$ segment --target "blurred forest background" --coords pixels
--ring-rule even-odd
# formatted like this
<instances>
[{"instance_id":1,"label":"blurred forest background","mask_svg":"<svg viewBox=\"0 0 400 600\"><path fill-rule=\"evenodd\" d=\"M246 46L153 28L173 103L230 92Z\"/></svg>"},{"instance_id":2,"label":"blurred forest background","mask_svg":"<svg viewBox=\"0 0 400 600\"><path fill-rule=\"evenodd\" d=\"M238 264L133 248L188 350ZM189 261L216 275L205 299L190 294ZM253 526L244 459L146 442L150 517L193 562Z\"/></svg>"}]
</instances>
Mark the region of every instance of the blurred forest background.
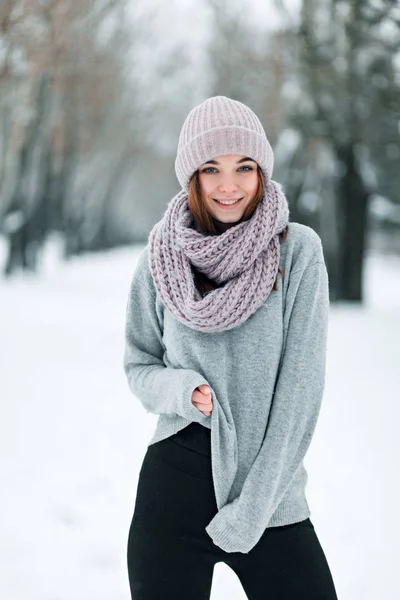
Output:
<instances>
[{"instance_id":1,"label":"blurred forest background","mask_svg":"<svg viewBox=\"0 0 400 600\"><path fill-rule=\"evenodd\" d=\"M380 252L400 253L400 9L398 0L304 0L294 3L281 0L259 1L257 11L232 0L202 0L196 3L121 0L0 0L0 234L7 247L5 263L0 266L4 278L23 272L40 272L43 249L52 235L61 240L64 258L146 241L149 230L162 215L170 198L179 191L174 165L179 130L189 110L210 95L223 94L246 103L258 114L275 151L274 179L284 184L291 211L291 219L313 227L322 238L333 300L363 301L363 265L366 252L371 248Z\"/></svg>"}]
</instances>

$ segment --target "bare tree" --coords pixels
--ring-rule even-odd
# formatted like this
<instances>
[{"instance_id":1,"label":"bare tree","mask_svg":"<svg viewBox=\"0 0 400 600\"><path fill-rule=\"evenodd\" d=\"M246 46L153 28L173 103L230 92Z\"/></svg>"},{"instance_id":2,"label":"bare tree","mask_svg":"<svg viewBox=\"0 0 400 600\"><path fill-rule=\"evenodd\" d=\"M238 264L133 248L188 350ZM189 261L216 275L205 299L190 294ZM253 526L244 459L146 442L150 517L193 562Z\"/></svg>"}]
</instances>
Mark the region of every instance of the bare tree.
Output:
<instances>
[{"instance_id":1,"label":"bare tree","mask_svg":"<svg viewBox=\"0 0 400 600\"><path fill-rule=\"evenodd\" d=\"M361 301L363 296L363 262L366 244L368 201L372 194L382 189L395 191L386 181L390 168L388 159L382 158L389 144L394 155L399 147L398 135L393 134L399 111L399 81L394 60L400 49L399 19L395 1L382 2L380 6L369 1L355 2L348 0L303 0L299 31L292 35L292 48L297 46L295 67L301 100L291 104L291 123L301 133L305 148L314 139L330 150L335 164L335 186L337 241L337 265L335 271L335 285L338 299ZM395 180L398 186L399 174L397 169Z\"/></svg>"},{"instance_id":2,"label":"bare tree","mask_svg":"<svg viewBox=\"0 0 400 600\"><path fill-rule=\"evenodd\" d=\"M16 268L36 269L40 249L50 231L58 230L66 238L66 254L118 243L118 231L114 228L106 237L103 233L112 219L115 202L111 202L113 192L126 182L125 175L135 155L134 94L127 73L127 56L131 42L125 17L126 0L83 0L78 3L72 0L10 1L2 4L0 14L1 33L0 44L5 50L0 68L2 91L0 107L0 144L3 150L0 167L0 229L9 241L9 253L4 271L10 275ZM135 118L140 122L140 111L136 110ZM19 101L17 109L13 99L17 96ZM131 94L128 102L127 93L128 87Z\"/></svg>"}]
</instances>

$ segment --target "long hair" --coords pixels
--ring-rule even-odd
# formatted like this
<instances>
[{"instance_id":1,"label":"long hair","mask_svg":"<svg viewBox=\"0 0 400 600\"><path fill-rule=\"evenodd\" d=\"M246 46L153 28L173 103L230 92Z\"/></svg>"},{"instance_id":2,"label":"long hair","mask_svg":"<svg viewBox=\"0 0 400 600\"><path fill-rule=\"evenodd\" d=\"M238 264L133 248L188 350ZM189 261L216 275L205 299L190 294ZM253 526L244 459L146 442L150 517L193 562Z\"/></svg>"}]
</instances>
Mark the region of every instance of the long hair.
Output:
<instances>
[{"instance_id":1,"label":"long hair","mask_svg":"<svg viewBox=\"0 0 400 600\"><path fill-rule=\"evenodd\" d=\"M196 170L190 180L188 194L188 207L192 214L195 222L196 229L200 232L212 235L217 235L218 233L213 217L209 212L202 198L199 176L199 170ZM257 164L258 184L256 193L254 198L246 208L240 221L244 221L250 219L264 195L264 181L261 169ZM191 265L192 270L196 287L203 296L210 291L225 284L218 284L209 278L203 273L197 270L195 266ZM284 231L279 234L279 239L280 243L287 238L289 226L287 225ZM273 290L277 292L277 278L274 284ZM283 278L284 272L279 268L278 272Z\"/></svg>"}]
</instances>

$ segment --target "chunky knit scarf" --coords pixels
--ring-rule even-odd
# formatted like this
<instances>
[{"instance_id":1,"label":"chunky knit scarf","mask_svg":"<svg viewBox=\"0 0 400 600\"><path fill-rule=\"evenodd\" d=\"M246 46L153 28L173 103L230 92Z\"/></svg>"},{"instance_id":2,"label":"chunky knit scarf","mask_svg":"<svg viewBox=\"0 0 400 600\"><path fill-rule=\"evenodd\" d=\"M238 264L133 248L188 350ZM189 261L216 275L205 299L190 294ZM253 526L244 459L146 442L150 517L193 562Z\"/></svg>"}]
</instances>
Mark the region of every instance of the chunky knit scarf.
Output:
<instances>
[{"instance_id":1,"label":"chunky knit scarf","mask_svg":"<svg viewBox=\"0 0 400 600\"><path fill-rule=\"evenodd\" d=\"M279 269L280 245L278 234L287 227L289 216L288 204L281 185L269 179L262 199L250 219L232 226L220 235L208 235L195 230L193 216L188 207L186 191L182 189L169 203L162 219L154 226L149 235L149 265L154 284L163 303L178 320L193 329L210 332L228 330L241 324L265 302L273 287ZM208 277L223 286L212 290L203 297L196 288L191 264Z\"/></svg>"}]
</instances>

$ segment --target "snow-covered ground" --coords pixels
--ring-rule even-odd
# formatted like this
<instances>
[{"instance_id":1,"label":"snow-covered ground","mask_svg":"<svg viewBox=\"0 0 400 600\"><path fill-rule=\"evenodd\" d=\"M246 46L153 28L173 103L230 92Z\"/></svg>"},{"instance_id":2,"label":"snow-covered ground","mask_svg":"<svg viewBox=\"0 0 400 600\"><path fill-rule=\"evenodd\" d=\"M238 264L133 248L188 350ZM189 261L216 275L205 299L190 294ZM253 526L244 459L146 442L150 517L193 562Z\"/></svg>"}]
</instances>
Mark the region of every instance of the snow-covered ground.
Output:
<instances>
[{"instance_id":1,"label":"snow-covered ground","mask_svg":"<svg viewBox=\"0 0 400 600\"><path fill-rule=\"evenodd\" d=\"M129 391L122 368L124 320L128 289L140 247L91 256L59 264L54 245L48 250L43 275L0 282L1 364L0 391L0 597L9 600L126 600L130 599L126 563L126 545L140 467L157 418L145 411ZM309 478L307 495L312 513L311 517L331 567L340 600L397 600L400 595L398 577L400 527L397 513L400 502L398 479L400 451L397 431L400 420L400 257L368 257L365 271L367 300L363 309L344 305L331 307L326 391L318 425L306 462ZM211 600L245 600L245 596L237 577L226 565L216 565Z\"/></svg>"}]
</instances>

